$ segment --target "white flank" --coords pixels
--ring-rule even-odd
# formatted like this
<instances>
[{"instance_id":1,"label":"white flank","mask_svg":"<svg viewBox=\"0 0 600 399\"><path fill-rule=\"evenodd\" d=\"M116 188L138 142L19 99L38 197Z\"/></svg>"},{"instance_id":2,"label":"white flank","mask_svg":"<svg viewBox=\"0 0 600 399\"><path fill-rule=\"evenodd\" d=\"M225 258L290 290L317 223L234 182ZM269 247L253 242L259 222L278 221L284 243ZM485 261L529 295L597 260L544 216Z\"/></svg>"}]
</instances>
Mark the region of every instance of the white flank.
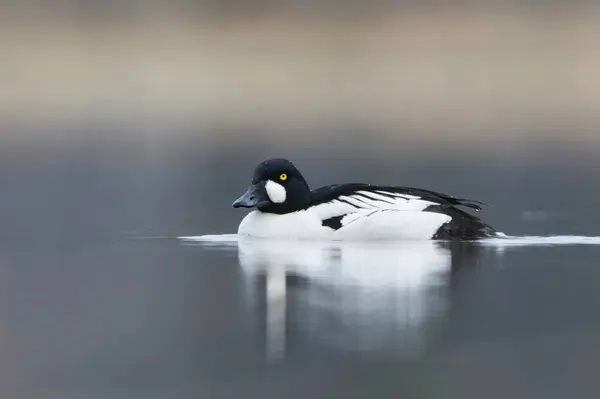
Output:
<instances>
[{"instance_id":1,"label":"white flank","mask_svg":"<svg viewBox=\"0 0 600 399\"><path fill-rule=\"evenodd\" d=\"M444 214L431 212L413 211L401 211L390 209L392 210L380 210L362 211L350 214L341 219L342 227L334 233L334 238L341 240L427 240L431 239L441 226L450 221L451 217Z\"/></svg>"},{"instance_id":2,"label":"white flank","mask_svg":"<svg viewBox=\"0 0 600 399\"><path fill-rule=\"evenodd\" d=\"M286 189L280 184L270 180L268 180L265 186L268 195L271 202L278 204L286 202Z\"/></svg>"}]
</instances>

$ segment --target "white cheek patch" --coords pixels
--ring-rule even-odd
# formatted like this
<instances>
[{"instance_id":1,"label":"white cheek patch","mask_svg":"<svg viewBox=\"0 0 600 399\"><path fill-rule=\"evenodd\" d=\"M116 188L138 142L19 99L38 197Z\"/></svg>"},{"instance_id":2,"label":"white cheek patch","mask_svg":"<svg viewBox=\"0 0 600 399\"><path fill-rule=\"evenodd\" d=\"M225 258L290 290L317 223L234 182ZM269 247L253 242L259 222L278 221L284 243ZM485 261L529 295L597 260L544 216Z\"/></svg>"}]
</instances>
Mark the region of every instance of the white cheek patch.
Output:
<instances>
[{"instance_id":1,"label":"white cheek patch","mask_svg":"<svg viewBox=\"0 0 600 399\"><path fill-rule=\"evenodd\" d=\"M269 198L272 202L277 204L286 202L286 190L283 186L278 183L268 180L266 183L265 187Z\"/></svg>"}]
</instances>

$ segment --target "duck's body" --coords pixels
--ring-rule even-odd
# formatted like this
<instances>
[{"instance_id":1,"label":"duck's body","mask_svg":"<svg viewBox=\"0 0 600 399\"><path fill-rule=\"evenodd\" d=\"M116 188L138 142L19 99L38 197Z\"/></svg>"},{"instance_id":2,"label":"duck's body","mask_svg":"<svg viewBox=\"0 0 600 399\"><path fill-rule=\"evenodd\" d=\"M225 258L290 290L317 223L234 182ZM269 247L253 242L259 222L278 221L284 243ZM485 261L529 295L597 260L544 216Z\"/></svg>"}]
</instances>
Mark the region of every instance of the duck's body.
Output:
<instances>
[{"instance_id":1,"label":"duck's body","mask_svg":"<svg viewBox=\"0 0 600 399\"><path fill-rule=\"evenodd\" d=\"M242 220L237 231L241 235L268 238L350 240L425 240L436 239L443 240L454 239L473 240L499 235L496 231L476 217L456 207L463 206L480 211L479 202L462 199L426 190L399 186L383 186L355 183L327 186L311 191L302 176L289 161L282 159L269 159L261 163L256 169L252 185L244 195L234 203L234 207L257 208Z\"/></svg>"}]
</instances>

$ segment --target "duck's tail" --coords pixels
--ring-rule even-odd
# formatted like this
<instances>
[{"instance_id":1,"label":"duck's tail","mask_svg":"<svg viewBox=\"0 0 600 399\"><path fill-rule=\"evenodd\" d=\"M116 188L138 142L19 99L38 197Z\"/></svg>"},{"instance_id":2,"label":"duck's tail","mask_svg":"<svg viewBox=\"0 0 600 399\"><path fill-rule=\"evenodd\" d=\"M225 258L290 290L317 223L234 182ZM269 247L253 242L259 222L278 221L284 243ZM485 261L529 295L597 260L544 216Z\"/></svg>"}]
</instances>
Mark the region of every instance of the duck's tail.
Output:
<instances>
[{"instance_id":1,"label":"duck's tail","mask_svg":"<svg viewBox=\"0 0 600 399\"><path fill-rule=\"evenodd\" d=\"M426 211L438 212L450 216L452 219L440 227L433 238L440 240L450 240L454 239L467 240L473 240L496 237L499 238L506 235L498 231L475 216L464 211L454 206L442 207L438 206L428 208L427 207Z\"/></svg>"}]
</instances>

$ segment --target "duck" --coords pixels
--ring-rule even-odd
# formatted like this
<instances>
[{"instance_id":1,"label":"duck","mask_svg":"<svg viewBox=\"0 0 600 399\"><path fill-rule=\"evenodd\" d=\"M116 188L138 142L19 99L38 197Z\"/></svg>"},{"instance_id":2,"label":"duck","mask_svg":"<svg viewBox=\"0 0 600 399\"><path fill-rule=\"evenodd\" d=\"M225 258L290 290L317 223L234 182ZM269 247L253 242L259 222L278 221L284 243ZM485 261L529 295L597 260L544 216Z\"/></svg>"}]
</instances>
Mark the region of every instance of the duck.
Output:
<instances>
[{"instance_id":1,"label":"duck","mask_svg":"<svg viewBox=\"0 0 600 399\"><path fill-rule=\"evenodd\" d=\"M239 223L237 235L261 238L347 241L414 240L476 240L504 235L462 208L480 211L484 202L460 198L429 190L402 186L390 186L361 183L332 184L312 190L304 177L292 162L284 158L269 158L260 162L255 168L251 182L245 193L233 202L233 208L245 208L251 210Z\"/></svg>"}]
</instances>

